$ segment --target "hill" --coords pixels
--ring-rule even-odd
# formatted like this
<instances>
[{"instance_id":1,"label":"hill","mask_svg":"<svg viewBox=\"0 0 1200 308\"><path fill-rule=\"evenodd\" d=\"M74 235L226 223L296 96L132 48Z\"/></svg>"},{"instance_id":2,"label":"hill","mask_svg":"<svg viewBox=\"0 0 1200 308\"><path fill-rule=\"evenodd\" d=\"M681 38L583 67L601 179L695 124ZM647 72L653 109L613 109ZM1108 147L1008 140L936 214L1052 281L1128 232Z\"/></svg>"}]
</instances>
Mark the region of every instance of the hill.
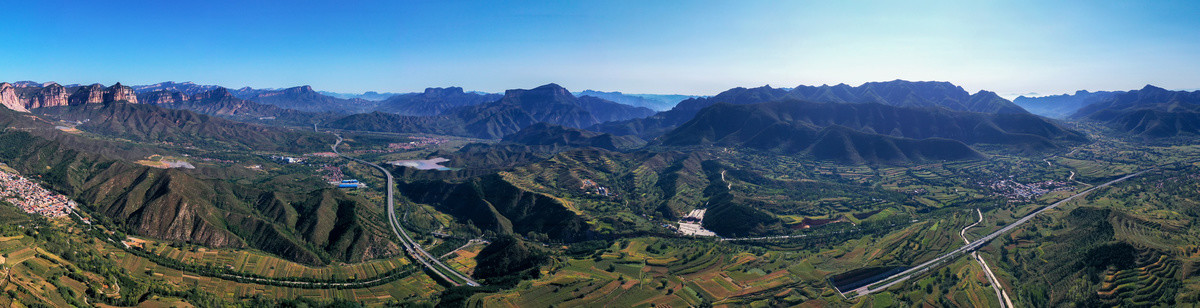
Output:
<instances>
[{"instance_id":1,"label":"hill","mask_svg":"<svg viewBox=\"0 0 1200 308\"><path fill-rule=\"evenodd\" d=\"M990 114L956 111L937 108L906 108L869 103L863 104L819 103L795 100L784 100L767 103L745 105L719 104L704 109L692 120L662 136L658 142L668 146L712 145L725 146L742 146L791 154L807 153L822 159L859 163L899 163L932 159L945 160L979 158L979 154L965 144L985 143L1002 144L1025 150L1037 151L1056 147L1059 141L1084 141L1082 134L1061 127L1030 114Z\"/></svg>"},{"instance_id":2,"label":"hill","mask_svg":"<svg viewBox=\"0 0 1200 308\"><path fill-rule=\"evenodd\" d=\"M682 101L670 110L658 113L652 116L644 118L604 123L590 128L592 130L619 135L635 135L645 139L652 139L690 120L702 109L720 102L735 104L752 104L777 100L786 97L788 91L765 86L756 88L745 88L739 87L722 92L715 96L709 97L692 98Z\"/></svg>"},{"instance_id":3,"label":"hill","mask_svg":"<svg viewBox=\"0 0 1200 308\"><path fill-rule=\"evenodd\" d=\"M357 114L342 117L328 123L328 127L337 129L378 132L409 133L424 133L459 136L466 136L470 135L467 130L463 129L463 123L457 117L449 116L408 116L376 111L376 112Z\"/></svg>"},{"instance_id":4,"label":"hill","mask_svg":"<svg viewBox=\"0 0 1200 308\"><path fill-rule=\"evenodd\" d=\"M153 168L114 159L99 153L124 147L120 143L65 134L44 137L17 130L7 129L0 132L0 161L28 177L37 178L50 188L78 201L99 219L113 224L128 233L161 239L222 248L252 248L275 254L287 259L308 264L323 264L332 260L355 262L397 253L397 247L387 244L382 227L367 222L358 215L368 215L373 207L359 206L368 202L325 185L315 177L268 177L251 182L202 178L186 170ZM34 126L7 110L0 110L0 124ZM152 106L121 104L125 107L156 108Z\"/></svg>"},{"instance_id":5,"label":"hill","mask_svg":"<svg viewBox=\"0 0 1200 308\"><path fill-rule=\"evenodd\" d=\"M634 148L645 144L645 142L632 136L614 136L610 134L597 133L579 129L544 123L539 123L527 127L513 134L505 136L501 141L529 145L549 145L575 147L594 147L612 150Z\"/></svg>"},{"instance_id":6,"label":"hill","mask_svg":"<svg viewBox=\"0 0 1200 308\"><path fill-rule=\"evenodd\" d=\"M48 115L61 120L82 122L77 128L97 134L145 142L165 142L185 144L209 148L228 148L296 152L302 152L320 150L332 143L332 137L328 135L282 128L248 124L200 114L185 110L174 110L146 104L133 104L122 102L46 108L38 110L39 114Z\"/></svg>"},{"instance_id":7,"label":"hill","mask_svg":"<svg viewBox=\"0 0 1200 308\"><path fill-rule=\"evenodd\" d=\"M438 210L456 217L464 223L468 223L481 229L501 234L543 234L549 238L560 241L576 241L584 238L589 228L582 218L573 213L559 200L553 197L524 190L515 186L498 175L490 175L471 179L461 183L454 183L442 181L423 181L399 184L400 193L415 202L435 205Z\"/></svg>"},{"instance_id":8,"label":"hill","mask_svg":"<svg viewBox=\"0 0 1200 308\"><path fill-rule=\"evenodd\" d=\"M374 110L413 116L427 116L440 115L448 110L460 107L476 105L501 99L501 95L495 94L481 94L464 92L461 87L449 87L445 88L427 88L423 93L412 93L396 95L382 100Z\"/></svg>"},{"instance_id":9,"label":"hill","mask_svg":"<svg viewBox=\"0 0 1200 308\"><path fill-rule=\"evenodd\" d=\"M1084 107L1074 114L1071 118L1102 122L1120 131L1148 138L1161 138L1200 135L1200 91L1191 92L1183 91L1171 91L1149 85L1142 89L1115 94L1110 98Z\"/></svg>"}]
</instances>

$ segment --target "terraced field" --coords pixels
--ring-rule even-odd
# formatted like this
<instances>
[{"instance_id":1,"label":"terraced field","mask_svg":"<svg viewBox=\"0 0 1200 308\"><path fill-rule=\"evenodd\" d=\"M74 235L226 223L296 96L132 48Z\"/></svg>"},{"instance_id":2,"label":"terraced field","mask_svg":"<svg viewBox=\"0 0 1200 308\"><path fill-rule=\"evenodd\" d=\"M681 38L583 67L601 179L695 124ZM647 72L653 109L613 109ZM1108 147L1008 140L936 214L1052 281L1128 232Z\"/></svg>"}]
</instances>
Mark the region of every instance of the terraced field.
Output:
<instances>
[{"instance_id":1,"label":"terraced field","mask_svg":"<svg viewBox=\"0 0 1200 308\"><path fill-rule=\"evenodd\" d=\"M408 275L396 281L378 286L360 289L305 289L246 283L242 283L185 272L161 266L147 259L131 254L111 245L98 244L97 248L110 255L124 269L131 272L144 273L171 285L181 287L199 287L217 295L235 298L261 296L272 298L288 299L300 297L325 300L332 299L344 299L379 305L389 302L433 297L441 290L434 281L418 271L413 271ZM247 253L237 252L231 255L238 255L249 264L242 268L274 277L320 277L326 270L310 268L275 258ZM365 270L367 265L361 264L350 267ZM387 261L367 263L379 267ZM175 254L183 254L176 249Z\"/></svg>"},{"instance_id":2,"label":"terraced field","mask_svg":"<svg viewBox=\"0 0 1200 308\"><path fill-rule=\"evenodd\" d=\"M154 254L189 264L202 265L221 265L236 272L253 274L273 278L292 278L301 277L327 280L336 279L366 279L377 277L411 263L407 258L399 257L384 259L346 265L336 265L321 267L313 267L289 261L263 253L246 250L214 249L199 247L192 247L188 249L183 249L164 243L142 239L145 243L145 250Z\"/></svg>"},{"instance_id":3,"label":"terraced field","mask_svg":"<svg viewBox=\"0 0 1200 308\"><path fill-rule=\"evenodd\" d=\"M1172 300L1181 283L1176 279L1180 270L1178 263L1165 255L1147 252L1139 255L1135 267L1130 269L1118 270L1110 269L1105 272L1103 281L1097 293L1106 306L1151 306L1155 304Z\"/></svg>"}]
</instances>

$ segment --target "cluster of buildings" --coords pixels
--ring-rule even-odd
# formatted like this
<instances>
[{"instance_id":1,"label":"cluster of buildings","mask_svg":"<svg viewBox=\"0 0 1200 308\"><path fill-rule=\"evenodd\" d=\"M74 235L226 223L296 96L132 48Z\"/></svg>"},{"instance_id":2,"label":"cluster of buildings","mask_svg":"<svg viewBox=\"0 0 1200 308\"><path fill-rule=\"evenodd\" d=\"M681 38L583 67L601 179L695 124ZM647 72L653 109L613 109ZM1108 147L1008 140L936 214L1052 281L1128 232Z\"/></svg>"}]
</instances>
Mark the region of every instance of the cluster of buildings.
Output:
<instances>
[{"instance_id":1,"label":"cluster of buildings","mask_svg":"<svg viewBox=\"0 0 1200 308\"><path fill-rule=\"evenodd\" d=\"M192 159L195 159L200 161L218 163L222 163L231 164L236 163L235 161L220 159L213 158L199 157L192 157Z\"/></svg>"},{"instance_id":2,"label":"cluster of buildings","mask_svg":"<svg viewBox=\"0 0 1200 308\"><path fill-rule=\"evenodd\" d=\"M338 182L330 182L335 185L339 188L351 188L355 189L360 188L364 188L367 186L359 181L354 179L349 179L347 180L342 180Z\"/></svg>"},{"instance_id":3,"label":"cluster of buildings","mask_svg":"<svg viewBox=\"0 0 1200 308\"><path fill-rule=\"evenodd\" d=\"M388 147L389 150L409 150L426 147L432 145L439 145L448 141L448 139L442 138L436 138L420 136L409 137L414 140L406 143L390 143Z\"/></svg>"},{"instance_id":4,"label":"cluster of buildings","mask_svg":"<svg viewBox=\"0 0 1200 308\"><path fill-rule=\"evenodd\" d=\"M1011 200L1030 200L1038 197L1044 194L1060 191L1067 191L1075 188L1068 182L1050 181L1036 182L1025 184L1009 179L997 181L983 185L997 192Z\"/></svg>"},{"instance_id":5,"label":"cluster of buildings","mask_svg":"<svg viewBox=\"0 0 1200 308\"><path fill-rule=\"evenodd\" d=\"M304 158L300 157L280 156L271 156L270 158L273 160L278 162L291 164L300 163L304 161Z\"/></svg>"},{"instance_id":6,"label":"cluster of buildings","mask_svg":"<svg viewBox=\"0 0 1200 308\"><path fill-rule=\"evenodd\" d=\"M608 197L609 196L614 196L615 194L611 193L607 187L601 186L589 179L584 179L580 189L585 191L585 193L591 194L595 194Z\"/></svg>"},{"instance_id":7,"label":"cluster of buildings","mask_svg":"<svg viewBox=\"0 0 1200 308\"><path fill-rule=\"evenodd\" d=\"M702 227L702 221L706 213L707 209L695 209L680 219L677 230L681 235L698 236L716 236L715 233Z\"/></svg>"},{"instance_id":8,"label":"cluster of buildings","mask_svg":"<svg viewBox=\"0 0 1200 308\"><path fill-rule=\"evenodd\" d=\"M29 213L34 213L51 218L63 217L68 215L78 206L75 202L60 194L50 191L31 181L19 175L0 171L0 199L12 204Z\"/></svg>"},{"instance_id":9,"label":"cluster of buildings","mask_svg":"<svg viewBox=\"0 0 1200 308\"><path fill-rule=\"evenodd\" d=\"M333 183L340 183L344 178L344 174L339 166L326 164L320 166L319 171L323 179L328 182Z\"/></svg>"}]
</instances>

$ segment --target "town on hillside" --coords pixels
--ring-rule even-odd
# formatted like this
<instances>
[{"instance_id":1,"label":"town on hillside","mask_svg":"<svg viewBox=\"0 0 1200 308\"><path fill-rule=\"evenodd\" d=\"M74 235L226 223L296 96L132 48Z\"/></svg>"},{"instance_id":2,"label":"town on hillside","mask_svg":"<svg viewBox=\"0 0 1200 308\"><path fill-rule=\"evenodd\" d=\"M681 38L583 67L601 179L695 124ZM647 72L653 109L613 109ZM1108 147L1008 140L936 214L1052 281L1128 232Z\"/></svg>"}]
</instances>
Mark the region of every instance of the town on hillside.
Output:
<instances>
[{"instance_id":1,"label":"town on hillside","mask_svg":"<svg viewBox=\"0 0 1200 308\"><path fill-rule=\"evenodd\" d=\"M65 196L46 189L40 185L17 174L0 171L0 199L13 205L28 213L34 213L49 218L55 218L67 216L77 207L76 203Z\"/></svg>"}]
</instances>

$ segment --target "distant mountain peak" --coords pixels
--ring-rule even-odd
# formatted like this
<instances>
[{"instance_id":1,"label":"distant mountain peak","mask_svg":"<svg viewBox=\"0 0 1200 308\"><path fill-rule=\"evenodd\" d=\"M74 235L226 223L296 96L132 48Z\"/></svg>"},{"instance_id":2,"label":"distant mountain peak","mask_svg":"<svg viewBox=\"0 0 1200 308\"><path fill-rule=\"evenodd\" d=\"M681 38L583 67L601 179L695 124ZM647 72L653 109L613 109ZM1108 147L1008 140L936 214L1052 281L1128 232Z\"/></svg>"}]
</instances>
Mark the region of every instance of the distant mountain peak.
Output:
<instances>
[{"instance_id":1,"label":"distant mountain peak","mask_svg":"<svg viewBox=\"0 0 1200 308\"><path fill-rule=\"evenodd\" d=\"M439 96L450 95L455 95L464 94L463 88L451 86L452 87L439 88L431 87L424 90L425 95Z\"/></svg>"},{"instance_id":2,"label":"distant mountain peak","mask_svg":"<svg viewBox=\"0 0 1200 308\"><path fill-rule=\"evenodd\" d=\"M285 89L281 92L298 93L315 93L315 92L310 85L301 85L303 86L299 86Z\"/></svg>"},{"instance_id":3,"label":"distant mountain peak","mask_svg":"<svg viewBox=\"0 0 1200 308\"><path fill-rule=\"evenodd\" d=\"M534 90L543 89L565 89L565 88L555 83L550 83L534 88Z\"/></svg>"},{"instance_id":4,"label":"distant mountain peak","mask_svg":"<svg viewBox=\"0 0 1200 308\"><path fill-rule=\"evenodd\" d=\"M1166 89L1155 86L1148 84L1147 85L1143 87L1140 91L1151 91L1156 92L1167 91Z\"/></svg>"},{"instance_id":5,"label":"distant mountain peak","mask_svg":"<svg viewBox=\"0 0 1200 308\"><path fill-rule=\"evenodd\" d=\"M214 89L203 93L204 96L211 97L231 97L235 96L227 89L222 87L218 87Z\"/></svg>"},{"instance_id":6,"label":"distant mountain peak","mask_svg":"<svg viewBox=\"0 0 1200 308\"><path fill-rule=\"evenodd\" d=\"M506 90L504 97L506 99L512 99L527 95L550 95L556 98L565 99L573 99L574 97L567 89L555 83L552 83L544 85L531 89L514 89Z\"/></svg>"}]
</instances>

